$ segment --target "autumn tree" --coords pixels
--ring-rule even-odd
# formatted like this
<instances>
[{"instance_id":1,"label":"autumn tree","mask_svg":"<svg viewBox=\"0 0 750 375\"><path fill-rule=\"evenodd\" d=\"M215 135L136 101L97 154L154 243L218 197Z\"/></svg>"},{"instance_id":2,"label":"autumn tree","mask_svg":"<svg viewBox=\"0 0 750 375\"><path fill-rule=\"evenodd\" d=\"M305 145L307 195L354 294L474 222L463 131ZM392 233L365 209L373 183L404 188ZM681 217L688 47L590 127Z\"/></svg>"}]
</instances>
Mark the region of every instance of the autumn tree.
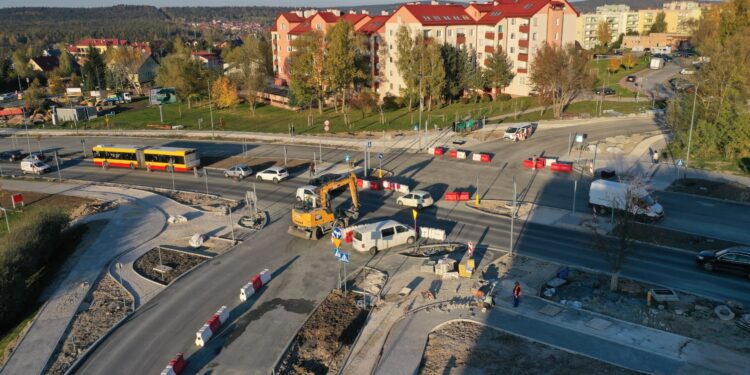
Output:
<instances>
[{"instance_id":1,"label":"autumn tree","mask_svg":"<svg viewBox=\"0 0 750 375\"><path fill-rule=\"evenodd\" d=\"M163 58L157 70L156 81L156 85L167 87L174 87L180 100L187 100L188 104L188 108L191 108L191 99L196 96L204 92L207 88L206 78L208 73L203 69L199 63L191 58L189 50L185 48L181 40L177 38L174 43L174 52Z\"/></svg>"},{"instance_id":2,"label":"autumn tree","mask_svg":"<svg viewBox=\"0 0 750 375\"><path fill-rule=\"evenodd\" d=\"M494 97L510 84L515 76L513 69L513 64L503 50L498 47L493 53L488 56L485 71L485 76L489 87L493 89Z\"/></svg>"},{"instance_id":3,"label":"autumn tree","mask_svg":"<svg viewBox=\"0 0 750 375\"><path fill-rule=\"evenodd\" d=\"M68 85L70 87L78 88L81 87L81 79L76 73L72 73L69 80Z\"/></svg>"},{"instance_id":4,"label":"autumn tree","mask_svg":"<svg viewBox=\"0 0 750 375\"><path fill-rule=\"evenodd\" d=\"M624 53L621 60L621 64L627 69L629 70L634 68L638 63L638 59L633 53L627 52L629 53Z\"/></svg>"},{"instance_id":5,"label":"autumn tree","mask_svg":"<svg viewBox=\"0 0 750 375\"><path fill-rule=\"evenodd\" d=\"M663 12L658 12L655 20L650 29L649 28L649 33L663 33L667 31L667 26L668 26L665 20L666 14Z\"/></svg>"},{"instance_id":6,"label":"autumn tree","mask_svg":"<svg viewBox=\"0 0 750 375\"><path fill-rule=\"evenodd\" d=\"M413 100L421 95L419 91L420 81L422 74L421 68L423 67L419 58L424 44L423 37L418 34L416 38L412 38L410 29L403 24L397 31L396 40L396 59L395 63L401 76L404 81L405 85L401 90L401 96L408 98L408 108L410 112L413 106Z\"/></svg>"},{"instance_id":7,"label":"autumn tree","mask_svg":"<svg viewBox=\"0 0 750 375\"><path fill-rule=\"evenodd\" d=\"M111 48L106 54L106 58L107 66L117 81L121 83L125 83L136 89L141 94L140 84L136 79L138 71L149 56L137 49L130 47Z\"/></svg>"},{"instance_id":8,"label":"autumn tree","mask_svg":"<svg viewBox=\"0 0 750 375\"><path fill-rule=\"evenodd\" d=\"M619 276L626 261L633 253L634 249L632 245L636 221L635 209L636 203L639 198L635 192L643 187L639 180L635 180L627 183L627 188L623 197L611 197L610 207L623 207L623 210L614 210L610 217L615 220L611 223L614 227L613 230L616 240L613 244L609 238L593 228L594 249L602 254L604 258L611 267L610 290L616 291L619 284Z\"/></svg>"},{"instance_id":9,"label":"autumn tree","mask_svg":"<svg viewBox=\"0 0 750 375\"><path fill-rule=\"evenodd\" d=\"M62 50L59 57L59 66L55 69L57 74L61 77L68 77L74 73L76 64L74 59L72 55L66 50Z\"/></svg>"},{"instance_id":10,"label":"autumn tree","mask_svg":"<svg viewBox=\"0 0 750 375\"><path fill-rule=\"evenodd\" d=\"M246 102L249 104L253 117L258 103L262 101L262 97L267 87L271 72L266 61L266 52L262 43L262 39L251 37L247 37L242 46L234 48L226 54L226 60L230 65L230 79L244 92Z\"/></svg>"},{"instance_id":11,"label":"autumn tree","mask_svg":"<svg viewBox=\"0 0 750 375\"><path fill-rule=\"evenodd\" d=\"M64 92L65 88L61 77L55 71L49 74L47 83L48 87L48 91L52 94L60 94Z\"/></svg>"},{"instance_id":12,"label":"autumn tree","mask_svg":"<svg viewBox=\"0 0 750 375\"><path fill-rule=\"evenodd\" d=\"M530 80L534 90L542 96L547 98L552 106L555 117L561 117L563 110L577 94L583 90L591 88L595 78L589 70L590 56L583 51L578 51L573 44L562 47L545 44L537 52L531 64Z\"/></svg>"},{"instance_id":13,"label":"autumn tree","mask_svg":"<svg viewBox=\"0 0 750 375\"><path fill-rule=\"evenodd\" d=\"M326 78L324 64L324 37L321 31L314 30L303 34L292 42L293 51L290 57L289 67L291 80L290 89L293 96L299 102L312 104L317 99L319 112L322 114L325 100L325 86Z\"/></svg>"},{"instance_id":14,"label":"autumn tree","mask_svg":"<svg viewBox=\"0 0 750 375\"><path fill-rule=\"evenodd\" d=\"M597 26L597 37L600 46L604 47L608 46L611 40L611 36L612 32L610 25L607 21L600 21Z\"/></svg>"},{"instance_id":15,"label":"autumn tree","mask_svg":"<svg viewBox=\"0 0 750 375\"><path fill-rule=\"evenodd\" d=\"M328 32L325 37L326 47L326 52L324 58L325 73L327 88L332 91L340 94L342 111L346 109L347 93L353 88L355 80L359 78L364 78L366 74L357 63L359 55L365 51L365 42L361 35L355 32L353 25L349 22L340 19Z\"/></svg>"},{"instance_id":16,"label":"autumn tree","mask_svg":"<svg viewBox=\"0 0 750 375\"><path fill-rule=\"evenodd\" d=\"M24 104L26 108L32 111L36 112L41 109L44 102L45 94L38 79L35 78L32 82L29 87L24 94Z\"/></svg>"},{"instance_id":17,"label":"autumn tree","mask_svg":"<svg viewBox=\"0 0 750 375\"><path fill-rule=\"evenodd\" d=\"M614 58L610 58L608 61L607 66L608 64L607 68L610 73L614 73L618 71L619 70L622 63L620 59Z\"/></svg>"},{"instance_id":18,"label":"autumn tree","mask_svg":"<svg viewBox=\"0 0 750 375\"><path fill-rule=\"evenodd\" d=\"M378 107L378 97L376 93L368 89L363 90L354 95L351 100L351 107L360 111L363 119L367 115L373 113Z\"/></svg>"},{"instance_id":19,"label":"autumn tree","mask_svg":"<svg viewBox=\"0 0 750 375\"><path fill-rule=\"evenodd\" d=\"M211 88L213 101L218 108L222 109L232 107L239 103L239 98L236 86L233 84L227 76L222 75L214 81Z\"/></svg>"},{"instance_id":20,"label":"autumn tree","mask_svg":"<svg viewBox=\"0 0 750 375\"><path fill-rule=\"evenodd\" d=\"M420 53L421 69L423 73L423 95L427 96L427 110L431 111L433 102L435 102L441 98L441 94L445 86L445 71L440 48L440 44L431 40L424 40L423 53Z\"/></svg>"}]
</instances>

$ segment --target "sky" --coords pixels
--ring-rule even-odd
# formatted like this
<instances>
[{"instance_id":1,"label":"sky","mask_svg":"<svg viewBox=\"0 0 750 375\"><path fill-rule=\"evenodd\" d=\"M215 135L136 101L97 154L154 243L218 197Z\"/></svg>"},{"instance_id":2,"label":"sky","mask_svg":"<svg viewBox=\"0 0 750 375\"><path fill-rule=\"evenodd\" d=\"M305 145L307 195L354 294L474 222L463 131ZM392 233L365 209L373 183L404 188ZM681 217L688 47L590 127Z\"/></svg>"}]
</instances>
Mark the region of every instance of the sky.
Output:
<instances>
[{"instance_id":1,"label":"sky","mask_svg":"<svg viewBox=\"0 0 750 375\"><path fill-rule=\"evenodd\" d=\"M52 7L89 7L96 6L100 7L121 4L165 6L259 6L264 5L296 7L350 6L363 5L397 3L399 0L275 0L271 1L265 0L0 0L0 8L5 7L35 7L39 6ZM458 2L461 0L453 0Z\"/></svg>"}]
</instances>

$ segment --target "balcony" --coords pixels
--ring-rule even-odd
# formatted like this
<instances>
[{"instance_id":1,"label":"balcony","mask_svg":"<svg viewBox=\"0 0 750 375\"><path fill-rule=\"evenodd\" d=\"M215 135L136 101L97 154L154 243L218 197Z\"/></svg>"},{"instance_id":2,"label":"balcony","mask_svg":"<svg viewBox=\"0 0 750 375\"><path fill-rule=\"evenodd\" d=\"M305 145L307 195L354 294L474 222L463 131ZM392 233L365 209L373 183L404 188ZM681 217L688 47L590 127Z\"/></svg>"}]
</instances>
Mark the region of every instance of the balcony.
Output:
<instances>
[{"instance_id":1,"label":"balcony","mask_svg":"<svg viewBox=\"0 0 750 375\"><path fill-rule=\"evenodd\" d=\"M517 73L522 74L526 74L528 73L528 69L524 68L518 68L517 71Z\"/></svg>"},{"instance_id":2,"label":"balcony","mask_svg":"<svg viewBox=\"0 0 750 375\"><path fill-rule=\"evenodd\" d=\"M519 40L519 47L524 48L528 48L529 46L529 40L527 39L523 39Z\"/></svg>"},{"instance_id":3,"label":"balcony","mask_svg":"<svg viewBox=\"0 0 750 375\"><path fill-rule=\"evenodd\" d=\"M528 24L524 24L526 25L521 25L519 28L519 32L524 33L529 33L530 27Z\"/></svg>"},{"instance_id":4,"label":"balcony","mask_svg":"<svg viewBox=\"0 0 750 375\"><path fill-rule=\"evenodd\" d=\"M487 39L494 40L495 36L494 32L486 32L485 35L485 39Z\"/></svg>"},{"instance_id":5,"label":"balcony","mask_svg":"<svg viewBox=\"0 0 750 375\"><path fill-rule=\"evenodd\" d=\"M501 33L498 33L498 40L502 40L503 38L503 33L499 32Z\"/></svg>"},{"instance_id":6,"label":"balcony","mask_svg":"<svg viewBox=\"0 0 750 375\"><path fill-rule=\"evenodd\" d=\"M494 47L492 46L485 46L484 51L487 53L494 53Z\"/></svg>"},{"instance_id":7,"label":"balcony","mask_svg":"<svg viewBox=\"0 0 750 375\"><path fill-rule=\"evenodd\" d=\"M456 43L459 44L465 44L466 40L465 34L456 34Z\"/></svg>"},{"instance_id":8,"label":"balcony","mask_svg":"<svg viewBox=\"0 0 750 375\"><path fill-rule=\"evenodd\" d=\"M522 53L518 55L518 60L521 61L528 62L528 54L524 53Z\"/></svg>"}]
</instances>

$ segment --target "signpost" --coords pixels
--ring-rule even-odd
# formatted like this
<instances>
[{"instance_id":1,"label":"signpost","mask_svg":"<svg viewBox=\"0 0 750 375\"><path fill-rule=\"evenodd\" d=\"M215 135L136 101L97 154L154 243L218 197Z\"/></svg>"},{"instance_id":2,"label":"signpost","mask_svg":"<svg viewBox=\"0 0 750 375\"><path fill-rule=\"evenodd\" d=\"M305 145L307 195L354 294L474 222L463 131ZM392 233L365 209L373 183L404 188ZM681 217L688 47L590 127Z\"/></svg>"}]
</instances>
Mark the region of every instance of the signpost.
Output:
<instances>
[{"instance_id":1,"label":"signpost","mask_svg":"<svg viewBox=\"0 0 750 375\"><path fill-rule=\"evenodd\" d=\"M414 228L416 233L417 233L418 235L419 231L417 227L417 223L418 211L415 209L412 210L412 211L414 222Z\"/></svg>"},{"instance_id":2,"label":"signpost","mask_svg":"<svg viewBox=\"0 0 750 375\"><path fill-rule=\"evenodd\" d=\"M12 195L12 205L15 210L17 206L17 205L21 205L23 208L24 204L23 196L21 193L17 193Z\"/></svg>"},{"instance_id":3,"label":"signpost","mask_svg":"<svg viewBox=\"0 0 750 375\"><path fill-rule=\"evenodd\" d=\"M330 130L330 122L329 120L325 120L324 123L324 130L327 134Z\"/></svg>"},{"instance_id":4,"label":"signpost","mask_svg":"<svg viewBox=\"0 0 750 375\"><path fill-rule=\"evenodd\" d=\"M383 153L379 153L378 155L379 163L379 178L383 179L382 166L382 161L384 156Z\"/></svg>"},{"instance_id":5,"label":"signpost","mask_svg":"<svg viewBox=\"0 0 750 375\"><path fill-rule=\"evenodd\" d=\"M331 239L334 246L334 255L338 261L338 286L340 289L343 281L344 287L344 291L346 292L346 265L349 261L349 256L340 249L341 244L341 240L343 236L342 230L338 227L334 227L331 234ZM344 273L343 280L341 274L341 263L344 262L344 267L343 265Z\"/></svg>"},{"instance_id":6,"label":"signpost","mask_svg":"<svg viewBox=\"0 0 750 375\"><path fill-rule=\"evenodd\" d=\"M472 241L469 241L468 243L468 247L467 254L468 252L468 257L471 258L473 257L474 247L474 245Z\"/></svg>"}]
</instances>

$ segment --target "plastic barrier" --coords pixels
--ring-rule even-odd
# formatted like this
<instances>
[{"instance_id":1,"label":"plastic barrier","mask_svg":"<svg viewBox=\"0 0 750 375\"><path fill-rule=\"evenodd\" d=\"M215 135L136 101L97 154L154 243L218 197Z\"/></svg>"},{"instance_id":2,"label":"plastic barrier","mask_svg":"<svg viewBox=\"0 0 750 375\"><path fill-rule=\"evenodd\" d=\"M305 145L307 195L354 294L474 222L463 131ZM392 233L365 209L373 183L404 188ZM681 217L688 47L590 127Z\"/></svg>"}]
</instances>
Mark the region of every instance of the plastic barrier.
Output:
<instances>
[{"instance_id":1,"label":"plastic barrier","mask_svg":"<svg viewBox=\"0 0 750 375\"><path fill-rule=\"evenodd\" d=\"M219 316L218 315L213 315L207 322L207 324L210 328L213 336L217 333L221 326L221 321Z\"/></svg>"},{"instance_id":2,"label":"plastic barrier","mask_svg":"<svg viewBox=\"0 0 750 375\"><path fill-rule=\"evenodd\" d=\"M454 192L446 192L444 195L444 200L449 201L457 201L458 199L458 193Z\"/></svg>"},{"instance_id":3,"label":"plastic barrier","mask_svg":"<svg viewBox=\"0 0 750 375\"><path fill-rule=\"evenodd\" d=\"M420 234L420 238L426 238L433 239L439 241L446 241L446 235L445 230L441 229L425 227L419 227Z\"/></svg>"},{"instance_id":4,"label":"plastic barrier","mask_svg":"<svg viewBox=\"0 0 750 375\"><path fill-rule=\"evenodd\" d=\"M460 192L458 197L458 201L468 201L470 198L469 192Z\"/></svg>"},{"instance_id":5,"label":"plastic barrier","mask_svg":"<svg viewBox=\"0 0 750 375\"><path fill-rule=\"evenodd\" d=\"M222 306L216 313L216 314L219 318L221 324L224 324L227 320L229 316L230 311L227 306Z\"/></svg>"},{"instance_id":6,"label":"plastic barrier","mask_svg":"<svg viewBox=\"0 0 750 375\"><path fill-rule=\"evenodd\" d=\"M544 169L545 165L545 158L537 158L536 165L536 169Z\"/></svg>"},{"instance_id":7,"label":"plastic barrier","mask_svg":"<svg viewBox=\"0 0 750 375\"><path fill-rule=\"evenodd\" d=\"M491 161L491 155L487 154L479 154L481 155L480 160L480 162L486 163L490 163Z\"/></svg>"},{"instance_id":8,"label":"plastic barrier","mask_svg":"<svg viewBox=\"0 0 750 375\"><path fill-rule=\"evenodd\" d=\"M196 338L195 343L197 346L202 347L208 342L213 335L213 332L208 324L204 324L199 330L196 334Z\"/></svg>"},{"instance_id":9,"label":"plastic barrier","mask_svg":"<svg viewBox=\"0 0 750 375\"><path fill-rule=\"evenodd\" d=\"M161 373L161 375L176 375L176 374L173 369L172 366L168 365Z\"/></svg>"},{"instance_id":10,"label":"plastic barrier","mask_svg":"<svg viewBox=\"0 0 750 375\"><path fill-rule=\"evenodd\" d=\"M262 282L259 275L256 275L252 277L250 283L251 283L253 287L255 292L259 292L257 291L260 290L262 286Z\"/></svg>"},{"instance_id":11,"label":"plastic barrier","mask_svg":"<svg viewBox=\"0 0 750 375\"><path fill-rule=\"evenodd\" d=\"M457 152L459 151L455 150L450 150L449 153L450 158L457 158Z\"/></svg>"},{"instance_id":12,"label":"plastic barrier","mask_svg":"<svg viewBox=\"0 0 750 375\"><path fill-rule=\"evenodd\" d=\"M550 166L553 164L558 162L558 159L555 157L545 157L545 162L546 166Z\"/></svg>"},{"instance_id":13,"label":"plastic barrier","mask_svg":"<svg viewBox=\"0 0 750 375\"><path fill-rule=\"evenodd\" d=\"M443 156L445 153L445 148L441 147L435 147L434 150L434 155L437 156Z\"/></svg>"},{"instance_id":14,"label":"plastic barrier","mask_svg":"<svg viewBox=\"0 0 750 375\"><path fill-rule=\"evenodd\" d=\"M410 191L410 189L408 185L403 185L399 184L397 189L396 190L401 193L406 194L408 194Z\"/></svg>"},{"instance_id":15,"label":"plastic barrier","mask_svg":"<svg viewBox=\"0 0 750 375\"><path fill-rule=\"evenodd\" d=\"M382 181L382 186L384 190L392 190L391 187L392 183L388 181Z\"/></svg>"},{"instance_id":16,"label":"plastic barrier","mask_svg":"<svg viewBox=\"0 0 750 375\"><path fill-rule=\"evenodd\" d=\"M245 285L240 289L240 300L243 302L247 301L255 292L255 290L253 287L252 283L249 283Z\"/></svg>"},{"instance_id":17,"label":"plastic barrier","mask_svg":"<svg viewBox=\"0 0 750 375\"><path fill-rule=\"evenodd\" d=\"M466 159L467 157L467 151L457 151L456 156L457 159Z\"/></svg>"},{"instance_id":18,"label":"plastic barrier","mask_svg":"<svg viewBox=\"0 0 750 375\"><path fill-rule=\"evenodd\" d=\"M474 153L472 156L472 160L475 161L481 161L481 157L483 154L478 153Z\"/></svg>"},{"instance_id":19,"label":"plastic barrier","mask_svg":"<svg viewBox=\"0 0 750 375\"><path fill-rule=\"evenodd\" d=\"M532 160L530 159L525 159L523 162L523 167L528 169L532 169L534 165Z\"/></svg>"},{"instance_id":20,"label":"plastic barrier","mask_svg":"<svg viewBox=\"0 0 750 375\"><path fill-rule=\"evenodd\" d=\"M268 270L270 269L264 269L259 275L263 285L266 285L270 282L271 278L271 272Z\"/></svg>"},{"instance_id":21,"label":"plastic barrier","mask_svg":"<svg viewBox=\"0 0 750 375\"><path fill-rule=\"evenodd\" d=\"M369 184L369 189L372 190L378 191L381 190L381 181L370 181Z\"/></svg>"},{"instance_id":22,"label":"plastic barrier","mask_svg":"<svg viewBox=\"0 0 750 375\"><path fill-rule=\"evenodd\" d=\"M435 155L435 151L436 147L431 147L427 149L427 153L433 155Z\"/></svg>"},{"instance_id":23,"label":"plastic barrier","mask_svg":"<svg viewBox=\"0 0 750 375\"><path fill-rule=\"evenodd\" d=\"M178 375L182 373L182 372L186 366L186 361L185 361L183 353L178 353L169 363L165 371L170 370L172 371L172 374Z\"/></svg>"},{"instance_id":24,"label":"plastic barrier","mask_svg":"<svg viewBox=\"0 0 750 375\"><path fill-rule=\"evenodd\" d=\"M345 243L352 243L353 241L353 231L347 231L345 235Z\"/></svg>"},{"instance_id":25,"label":"plastic barrier","mask_svg":"<svg viewBox=\"0 0 750 375\"><path fill-rule=\"evenodd\" d=\"M554 163L550 166L551 171L558 172L571 173L573 165L568 163Z\"/></svg>"}]
</instances>

